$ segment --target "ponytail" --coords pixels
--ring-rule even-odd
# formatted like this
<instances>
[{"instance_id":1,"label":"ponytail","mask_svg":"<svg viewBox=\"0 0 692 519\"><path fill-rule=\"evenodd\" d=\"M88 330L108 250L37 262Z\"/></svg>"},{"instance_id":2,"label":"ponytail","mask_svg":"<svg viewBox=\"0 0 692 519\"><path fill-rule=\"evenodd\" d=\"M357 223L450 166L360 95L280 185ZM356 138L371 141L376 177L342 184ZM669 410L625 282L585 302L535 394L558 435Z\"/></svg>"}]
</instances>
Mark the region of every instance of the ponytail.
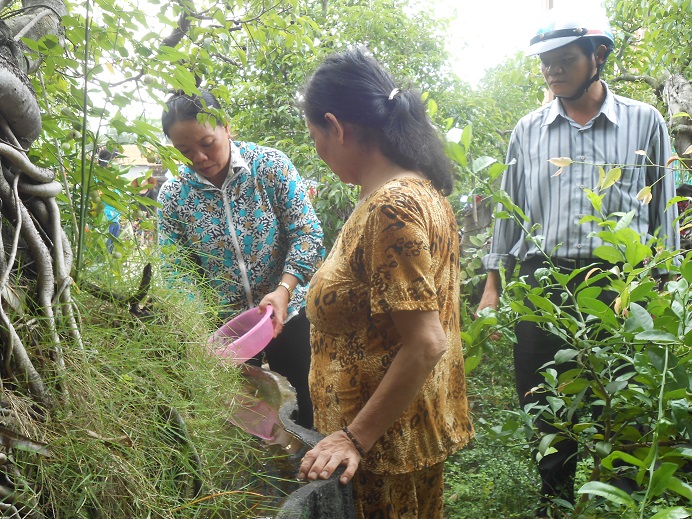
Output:
<instances>
[{"instance_id":1,"label":"ponytail","mask_svg":"<svg viewBox=\"0 0 692 519\"><path fill-rule=\"evenodd\" d=\"M326 127L325 114L332 113L339 119L357 126L361 143L365 146L377 146L386 157L403 168L420 172L431 181L434 187L446 196L452 191L453 184L451 163L445 153L443 139L428 117L419 91L399 88L391 76L371 55L359 48L330 55L311 76L304 89L301 105L309 121L319 127Z\"/></svg>"}]
</instances>

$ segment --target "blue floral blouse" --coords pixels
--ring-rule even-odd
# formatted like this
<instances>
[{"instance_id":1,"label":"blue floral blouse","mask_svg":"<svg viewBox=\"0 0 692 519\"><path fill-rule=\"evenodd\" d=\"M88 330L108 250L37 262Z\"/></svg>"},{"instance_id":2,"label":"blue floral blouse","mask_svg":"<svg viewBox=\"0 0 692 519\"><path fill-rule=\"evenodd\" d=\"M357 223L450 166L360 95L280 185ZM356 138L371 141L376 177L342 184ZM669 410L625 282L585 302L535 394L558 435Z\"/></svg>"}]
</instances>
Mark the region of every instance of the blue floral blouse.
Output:
<instances>
[{"instance_id":1,"label":"blue floral blouse","mask_svg":"<svg viewBox=\"0 0 692 519\"><path fill-rule=\"evenodd\" d=\"M289 304L288 317L294 316L303 305L309 281L324 257L323 233L300 176L286 155L278 150L247 142L231 142L231 170L222 187L218 188L188 167L181 168L180 174L164 183L159 191L159 242L161 246L176 244L184 250L201 270L205 280L218 295L220 306L220 317L226 319L258 304L264 295L276 289L284 273L292 274L300 281Z\"/></svg>"}]
</instances>

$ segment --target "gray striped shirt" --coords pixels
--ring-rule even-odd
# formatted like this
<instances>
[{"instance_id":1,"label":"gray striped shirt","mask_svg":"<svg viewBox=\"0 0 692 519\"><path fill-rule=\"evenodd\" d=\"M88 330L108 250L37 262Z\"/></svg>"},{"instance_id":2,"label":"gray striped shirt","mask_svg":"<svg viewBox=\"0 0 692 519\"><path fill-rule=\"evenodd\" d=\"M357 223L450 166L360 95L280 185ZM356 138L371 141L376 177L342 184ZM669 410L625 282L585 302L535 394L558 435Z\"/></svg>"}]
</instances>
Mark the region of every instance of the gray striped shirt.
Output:
<instances>
[{"instance_id":1,"label":"gray striped shirt","mask_svg":"<svg viewBox=\"0 0 692 519\"><path fill-rule=\"evenodd\" d=\"M524 211L528 219L523 225L528 230L537 225L534 235L543 236L542 250L553 257L575 259L592 258L594 249L604 243L598 238L588 234L601 230L594 222L578 223L585 215L597 215L583 188L595 190L599 177L599 166L603 166L606 172L615 165L622 165L622 177L606 191L602 209L603 214L624 213L634 209L636 213L630 227L640 235L644 244L658 229L671 249L679 249L679 235L676 223L677 209L675 203L666 211L666 204L675 194L674 174L663 167L671 155L671 145L665 122L660 113L650 105L613 94L606 86L607 94L599 114L582 127L566 115L560 102L556 100L522 118L512 133L506 162L515 161L503 175L502 188L516 205ZM526 232L511 219L496 219L490 254L482 260L487 270L498 270L501 264L511 272L517 259L524 260L543 255L534 243L526 239ZM559 168L549 163L548 158L569 157L576 162L587 162L567 166L559 176L553 176ZM647 185L652 186L652 201L644 206L635 196ZM636 154L636 150L644 150L648 157ZM500 204L497 210L506 210Z\"/></svg>"}]
</instances>

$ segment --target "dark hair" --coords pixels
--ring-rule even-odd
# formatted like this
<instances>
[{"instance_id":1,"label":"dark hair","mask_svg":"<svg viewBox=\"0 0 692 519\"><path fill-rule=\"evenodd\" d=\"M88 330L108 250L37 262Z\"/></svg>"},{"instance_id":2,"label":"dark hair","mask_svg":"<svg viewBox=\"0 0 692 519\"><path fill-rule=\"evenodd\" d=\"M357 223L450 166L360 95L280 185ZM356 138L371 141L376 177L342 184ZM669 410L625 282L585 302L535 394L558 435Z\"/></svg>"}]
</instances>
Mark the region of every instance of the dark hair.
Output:
<instances>
[{"instance_id":1,"label":"dark hair","mask_svg":"<svg viewBox=\"0 0 692 519\"><path fill-rule=\"evenodd\" d=\"M324 129L328 124L324 117L325 113L332 113L339 120L357 125L360 131L359 138L364 145L376 144L387 158L404 168L422 172L440 192L446 195L453 191L452 165L445 153L442 138L429 119L419 92L411 89L399 89L391 75L369 54L361 48L357 48L328 56L309 79L303 90L301 105L310 123Z\"/></svg>"},{"instance_id":2,"label":"dark hair","mask_svg":"<svg viewBox=\"0 0 692 519\"><path fill-rule=\"evenodd\" d=\"M605 58L607 58L613 50L614 46L612 41L604 37L583 37L576 40L575 42L586 56L589 57L593 56L600 45L604 45L606 48L606 53Z\"/></svg>"},{"instance_id":3,"label":"dark hair","mask_svg":"<svg viewBox=\"0 0 692 519\"><path fill-rule=\"evenodd\" d=\"M221 123L218 116L208 109L220 110L221 106L215 97L208 90L200 89L200 95L195 94L191 95L180 92L173 95L166 101L166 109L163 110L161 121L162 129L166 137L170 137L169 130L174 123L182 121L196 120L198 115L202 113L206 113L215 120L217 124Z\"/></svg>"}]
</instances>

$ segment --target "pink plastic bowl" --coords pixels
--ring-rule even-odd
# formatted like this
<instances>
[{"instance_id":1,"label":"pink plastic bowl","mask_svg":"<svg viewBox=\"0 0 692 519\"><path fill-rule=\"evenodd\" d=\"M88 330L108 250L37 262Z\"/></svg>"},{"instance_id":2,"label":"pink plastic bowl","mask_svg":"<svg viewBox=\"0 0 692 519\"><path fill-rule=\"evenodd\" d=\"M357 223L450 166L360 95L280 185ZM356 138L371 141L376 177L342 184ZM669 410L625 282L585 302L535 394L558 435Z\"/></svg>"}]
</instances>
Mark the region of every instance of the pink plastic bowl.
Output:
<instances>
[{"instance_id":1,"label":"pink plastic bowl","mask_svg":"<svg viewBox=\"0 0 692 519\"><path fill-rule=\"evenodd\" d=\"M273 310L269 304L264 314L260 314L257 308L252 308L240 314L223 325L210 337L208 342L212 352L220 358L228 358L235 363L240 364L253 357L264 349L273 337L273 324L271 318Z\"/></svg>"}]
</instances>

